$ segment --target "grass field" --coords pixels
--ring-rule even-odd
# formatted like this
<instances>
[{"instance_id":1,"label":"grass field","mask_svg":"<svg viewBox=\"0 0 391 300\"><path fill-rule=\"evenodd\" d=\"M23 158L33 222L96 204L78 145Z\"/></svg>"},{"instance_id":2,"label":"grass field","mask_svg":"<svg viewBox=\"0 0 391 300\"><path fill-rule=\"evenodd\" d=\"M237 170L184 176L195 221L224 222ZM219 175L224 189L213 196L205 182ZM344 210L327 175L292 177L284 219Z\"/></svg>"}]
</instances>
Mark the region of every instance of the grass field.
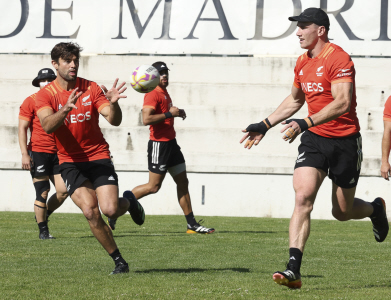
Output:
<instances>
[{"instance_id":1,"label":"grass field","mask_svg":"<svg viewBox=\"0 0 391 300\"><path fill-rule=\"evenodd\" d=\"M107 276L115 268L111 259L91 234L87 222L81 214L54 214L49 222L50 232L58 239L42 241L38 239L38 230L32 213L0 212L0 299L296 299L391 299L390 266L390 238L381 244L376 242L371 231L371 223L358 221L341 222L316 220L312 222L312 232L305 252L302 273L303 286L301 290L292 290L276 285L272 280L272 273L278 270L284 271L284 265L288 258L288 219L213 217L207 217L204 225L216 227L216 232L211 235L185 235L185 220L183 216L147 216L145 224L139 228L132 222L130 216L124 216L119 219L114 235L120 250L130 267L130 273L113 276Z\"/></svg>"}]
</instances>

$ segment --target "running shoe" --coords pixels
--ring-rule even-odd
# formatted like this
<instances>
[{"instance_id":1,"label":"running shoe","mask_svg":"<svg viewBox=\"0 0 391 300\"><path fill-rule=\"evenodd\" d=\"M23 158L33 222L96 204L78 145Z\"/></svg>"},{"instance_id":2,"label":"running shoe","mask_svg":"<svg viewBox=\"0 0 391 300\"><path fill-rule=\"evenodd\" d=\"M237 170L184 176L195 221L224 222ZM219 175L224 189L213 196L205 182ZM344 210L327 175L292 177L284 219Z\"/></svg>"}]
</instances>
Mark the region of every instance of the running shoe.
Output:
<instances>
[{"instance_id":1,"label":"running shoe","mask_svg":"<svg viewBox=\"0 0 391 300\"><path fill-rule=\"evenodd\" d=\"M129 268L127 263L123 264L125 263L119 262L121 263L116 264L115 269L108 275L111 275L123 273L129 273Z\"/></svg>"},{"instance_id":2,"label":"running shoe","mask_svg":"<svg viewBox=\"0 0 391 300\"><path fill-rule=\"evenodd\" d=\"M186 233L190 234L194 234L198 233L203 234L210 234L214 232L216 230L213 228L208 228L201 225L199 224L204 220L200 220L198 224L197 222L194 226L187 225L187 231Z\"/></svg>"},{"instance_id":3,"label":"running shoe","mask_svg":"<svg viewBox=\"0 0 391 300\"><path fill-rule=\"evenodd\" d=\"M44 231L39 234L39 239L43 240L50 239L56 239L53 236L52 237L48 231Z\"/></svg>"},{"instance_id":4,"label":"running shoe","mask_svg":"<svg viewBox=\"0 0 391 300\"><path fill-rule=\"evenodd\" d=\"M289 269L289 265L287 265L287 269L283 272L276 271L273 275L273 279L275 283L286 286L291 289L300 289L302 285L300 273L295 273Z\"/></svg>"},{"instance_id":5,"label":"running shoe","mask_svg":"<svg viewBox=\"0 0 391 300\"><path fill-rule=\"evenodd\" d=\"M137 225L141 225L144 223L145 219L145 214L144 210L142 206L137 200L134 195L131 191L128 190L123 193L123 197L129 200L130 204L128 211L130 214L133 220Z\"/></svg>"},{"instance_id":6,"label":"running shoe","mask_svg":"<svg viewBox=\"0 0 391 300\"><path fill-rule=\"evenodd\" d=\"M107 222L109 226L111 229L111 230L115 230L115 226L116 226L117 219L114 219L108 218L108 221Z\"/></svg>"},{"instance_id":7,"label":"running shoe","mask_svg":"<svg viewBox=\"0 0 391 300\"><path fill-rule=\"evenodd\" d=\"M373 226L373 231L375 238L377 242L383 242L387 236L388 235L389 227L388 221L386 213L386 207L385 202L382 198L378 197L372 203L372 204L374 208L375 214L371 219Z\"/></svg>"}]
</instances>

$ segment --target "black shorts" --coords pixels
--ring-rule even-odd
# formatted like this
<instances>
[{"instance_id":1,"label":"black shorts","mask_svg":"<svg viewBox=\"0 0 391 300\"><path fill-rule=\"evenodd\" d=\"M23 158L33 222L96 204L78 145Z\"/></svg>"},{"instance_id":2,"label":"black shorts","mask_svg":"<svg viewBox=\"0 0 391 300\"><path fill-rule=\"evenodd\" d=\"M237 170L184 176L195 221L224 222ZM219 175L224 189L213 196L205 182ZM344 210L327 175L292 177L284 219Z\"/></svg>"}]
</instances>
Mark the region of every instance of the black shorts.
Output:
<instances>
[{"instance_id":1,"label":"black shorts","mask_svg":"<svg viewBox=\"0 0 391 300\"><path fill-rule=\"evenodd\" d=\"M159 174L165 174L168 168L172 167L185 162L185 160L180 147L177 143L175 138L167 142L155 141L149 140L148 145L148 167L149 171Z\"/></svg>"},{"instance_id":2,"label":"black shorts","mask_svg":"<svg viewBox=\"0 0 391 300\"><path fill-rule=\"evenodd\" d=\"M69 195L72 195L74 191L78 188L88 179L93 185L95 189L101 186L108 185L114 185L118 186L118 177L111 159L103 159L99 160L86 162L65 162L60 165L60 169L61 175L65 184Z\"/></svg>"},{"instance_id":3,"label":"black shorts","mask_svg":"<svg viewBox=\"0 0 391 300\"><path fill-rule=\"evenodd\" d=\"M33 179L34 178L44 176L56 175L60 173L59 170L59 162L58 157L56 153L34 152L29 150L28 152L30 157L32 158L32 162L30 166L31 168L30 172Z\"/></svg>"},{"instance_id":4,"label":"black shorts","mask_svg":"<svg viewBox=\"0 0 391 300\"><path fill-rule=\"evenodd\" d=\"M326 138L313 133L307 130L303 134L301 138L301 143L298 149L299 154L296 161L295 168L304 167L311 167L323 170L336 185L342 188L352 188L357 185L360 173L363 156L362 151L362 142L360 133L358 133L353 136L338 138Z\"/></svg>"}]
</instances>

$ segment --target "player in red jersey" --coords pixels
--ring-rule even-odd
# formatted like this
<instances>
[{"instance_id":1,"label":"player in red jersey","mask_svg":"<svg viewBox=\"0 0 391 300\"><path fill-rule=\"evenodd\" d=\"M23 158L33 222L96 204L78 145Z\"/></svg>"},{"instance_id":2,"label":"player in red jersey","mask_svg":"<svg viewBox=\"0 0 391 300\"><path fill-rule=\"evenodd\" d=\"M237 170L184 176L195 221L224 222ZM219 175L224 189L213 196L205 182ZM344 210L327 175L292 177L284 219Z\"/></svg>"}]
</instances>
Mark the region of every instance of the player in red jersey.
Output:
<instances>
[{"instance_id":1,"label":"player in red jersey","mask_svg":"<svg viewBox=\"0 0 391 300\"><path fill-rule=\"evenodd\" d=\"M150 125L150 139L148 147L149 183L135 187L132 191L127 191L124 193L128 198L139 199L150 194L157 193L161 186L167 172L168 171L174 180L177 186L177 195L179 203L185 215L187 222L187 233L194 233L209 234L215 232L214 228L208 228L201 225L195 219L192 208L188 186L189 182L187 177L186 168L184 157L175 138L176 134L173 126L175 117L180 117L184 120L187 117L185 111L172 105L172 101L167 91L167 87L169 84L169 70L164 62L154 62L153 66L160 72L160 80L159 84L153 91L146 94L142 111L142 116L144 125ZM109 218L109 225L114 230L116 223L116 219Z\"/></svg>"},{"instance_id":2,"label":"player in red jersey","mask_svg":"<svg viewBox=\"0 0 391 300\"><path fill-rule=\"evenodd\" d=\"M389 161L389 157L391 145L391 138L390 140L391 134L391 95L387 100L385 104L383 116L384 129L382 141L382 157L381 172L381 176L388 181L391 174L391 167Z\"/></svg>"},{"instance_id":3,"label":"player in red jersey","mask_svg":"<svg viewBox=\"0 0 391 300\"><path fill-rule=\"evenodd\" d=\"M57 78L38 93L36 99L37 113L43 128L48 133L54 132L60 164L60 171L68 192L73 201L82 211L89 223L91 231L115 262L115 270L110 274L125 273L129 272L128 264L121 256L110 229L101 217L100 210L108 217L116 218L129 211L134 221L140 226L144 221L144 211L136 200L123 198L118 198L118 178L110 157L109 146L105 140L99 126L99 113L112 125L119 126L122 120L122 113L117 100L127 97L123 94L125 82L117 86L118 78L114 82L113 87L109 90L105 87L77 76L81 48L75 43L59 43L51 50L52 64L57 71Z\"/></svg>"},{"instance_id":4,"label":"player in red jersey","mask_svg":"<svg viewBox=\"0 0 391 300\"><path fill-rule=\"evenodd\" d=\"M310 216L317 193L327 174L332 181L332 214L339 221L371 217L375 239L381 243L388 234L388 223L383 198L377 198L371 203L354 197L361 167L362 155L360 128L356 114L355 72L354 65L349 55L342 48L328 41L329 20L327 15L323 10L316 8L307 8L299 16L289 17L289 21L297 21L298 30L296 34L300 40L301 48L309 50L298 58L295 69L295 77L291 93L273 113L262 122L248 126L240 143L248 138L244 147L249 149L260 142L270 128L281 122L285 125L280 132L284 132L283 140L291 142L303 132L293 175L293 185L295 192L295 206L289 229L289 261L284 272L273 273L273 279L276 283L293 288L301 288L300 267L304 248L310 232ZM286 119L293 115L303 106L306 101L308 105L309 116L304 119Z\"/></svg>"},{"instance_id":5,"label":"player in red jersey","mask_svg":"<svg viewBox=\"0 0 391 300\"><path fill-rule=\"evenodd\" d=\"M59 172L59 164L55 142L52 134L47 134L42 128L36 113L35 101L37 92L24 100L20 107L18 133L19 143L22 155L22 169L26 170L30 170L36 192L36 199L34 203L34 207L35 217L40 231L39 236L40 239L53 239L53 237L49 232L47 220L51 213L59 207L67 197L67 192L63 181ZM32 85L41 89L57 77L52 70L48 68L44 68L39 71L37 77L32 81ZM50 189L49 178L56 188L56 192L47 200ZM27 130L30 129L31 136L30 141L27 146Z\"/></svg>"}]
</instances>

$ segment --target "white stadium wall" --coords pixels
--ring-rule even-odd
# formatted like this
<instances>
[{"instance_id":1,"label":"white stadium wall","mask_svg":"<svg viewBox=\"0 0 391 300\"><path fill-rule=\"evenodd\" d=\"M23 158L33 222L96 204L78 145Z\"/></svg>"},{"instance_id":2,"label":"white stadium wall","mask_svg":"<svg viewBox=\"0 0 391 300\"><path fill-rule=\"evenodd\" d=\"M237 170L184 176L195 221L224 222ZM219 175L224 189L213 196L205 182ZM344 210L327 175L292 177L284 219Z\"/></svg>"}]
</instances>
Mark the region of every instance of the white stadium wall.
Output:
<instances>
[{"instance_id":1,"label":"white stadium wall","mask_svg":"<svg viewBox=\"0 0 391 300\"><path fill-rule=\"evenodd\" d=\"M122 56L100 55L82 57L79 75L108 86L117 78L128 82L132 70L139 65L164 60L171 70L169 92L175 105L186 110L187 120L175 119L177 139L185 156L190 182L190 191L196 215L231 216L290 217L293 208L294 196L292 185L292 174L299 141L289 144L282 140L279 126L270 131L260 145L247 151L238 143L242 135L241 130L251 123L258 122L273 111L283 98L289 94L293 78L293 68L296 59L287 57L232 57ZM35 192L28 172L20 170L20 153L17 136L18 109L22 101L37 90L30 84L38 70L49 65L51 58L47 55L0 55L0 64L5 72L0 72L0 85L3 101L3 116L0 120L0 137L2 142L0 148L0 186L3 193L0 202L0 210L23 211L32 211ZM390 184L379 176L382 130L382 114L384 103L391 91L388 73L391 68L391 58L354 58L357 74L357 110L362 130L364 159L361 178L358 185L357 196L370 200L380 195L387 198ZM149 134L148 128L141 124L140 114L144 95L135 92L129 87L125 94L129 97L120 101L124 116L121 127L112 127L103 118L100 123L113 155L113 159L119 176L120 192L146 182L148 178L146 150ZM141 200L148 214L182 214L176 199L176 191L173 181L168 175L160 192ZM326 179L319 193L313 214L314 218L331 219L330 180ZM77 212L80 210L68 199L61 212ZM305 116L308 110L304 107L298 115ZM202 185L205 189L204 200L202 205Z\"/></svg>"}]
</instances>

